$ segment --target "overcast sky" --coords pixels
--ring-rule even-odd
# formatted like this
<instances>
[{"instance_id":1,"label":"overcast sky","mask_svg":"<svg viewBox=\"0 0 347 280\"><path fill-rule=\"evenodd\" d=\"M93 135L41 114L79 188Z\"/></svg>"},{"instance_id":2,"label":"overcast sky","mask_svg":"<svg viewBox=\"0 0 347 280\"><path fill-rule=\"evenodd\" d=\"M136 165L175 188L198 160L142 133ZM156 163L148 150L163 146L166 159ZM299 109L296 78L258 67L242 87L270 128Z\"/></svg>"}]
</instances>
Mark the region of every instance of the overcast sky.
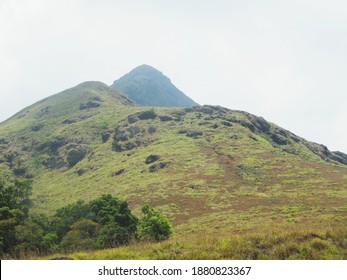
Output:
<instances>
[{"instance_id":1,"label":"overcast sky","mask_svg":"<svg viewBox=\"0 0 347 280\"><path fill-rule=\"evenodd\" d=\"M149 64L166 74L177 87L200 104L216 104L232 109L244 110L263 117L311 141L325 144L329 149L347 152L347 1L343 0L258 0L177 0L173 1L157 0L136 1L131 0L0 0L0 121L3 121L25 107L43 98L89 80L96 80L109 84L138 65Z\"/></svg>"}]
</instances>

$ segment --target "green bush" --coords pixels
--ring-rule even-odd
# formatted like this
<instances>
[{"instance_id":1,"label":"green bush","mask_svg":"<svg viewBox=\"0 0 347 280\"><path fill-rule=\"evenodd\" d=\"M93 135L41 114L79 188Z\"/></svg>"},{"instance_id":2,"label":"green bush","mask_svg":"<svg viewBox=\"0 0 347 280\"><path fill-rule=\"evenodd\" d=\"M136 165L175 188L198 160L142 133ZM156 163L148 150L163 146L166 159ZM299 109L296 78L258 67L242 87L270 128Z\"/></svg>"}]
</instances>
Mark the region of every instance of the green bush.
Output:
<instances>
[{"instance_id":1,"label":"green bush","mask_svg":"<svg viewBox=\"0 0 347 280\"><path fill-rule=\"evenodd\" d=\"M172 232L172 227L167 218L158 211L146 205L142 208L143 216L139 222L138 218L132 214L126 202L116 198L109 194L101 196L87 203L81 200L56 210L55 214L50 217L43 215L28 215L30 187L24 183L16 182L15 185L6 188L0 183L0 191L2 195L0 199L0 255L15 255L24 257L31 253L39 255L61 251L90 250L102 248L110 248L129 244L130 240L137 238L141 240L161 241L168 239Z\"/></svg>"},{"instance_id":2,"label":"green bush","mask_svg":"<svg viewBox=\"0 0 347 280\"><path fill-rule=\"evenodd\" d=\"M97 249L99 245L95 242L98 235L98 230L100 226L99 224L91 220L83 219L76 222L71 226L71 230L67 232L67 233L63 238L61 242L61 246L64 250L68 251L88 249Z\"/></svg>"},{"instance_id":3,"label":"green bush","mask_svg":"<svg viewBox=\"0 0 347 280\"><path fill-rule=\"evenodd\" d=\"M43 250L43 235L44 233L41 227L37 224L29 220L25 220L23 224L16 226L16 240L18 244L16 247L17 251L23 253L34 252L41 253Z\"/></svg>"},{"instance_id":4,"label":"green bush","mask_svg":"<svg viewBox=\"0 0 347 280\"><path fill-rule=\"evenodd\" d=\"M2 182L0 180L0 256L9 253L13 253L14 249L17 244L16 235L16 229L15 227L23 223L23 222L28 216L28 211L31 204L29 197L31 193L31 180L16 180L13 184L7 186Z\"/></svg>"},{"instance_id":5,"label":"green bush","mask_svg":"<svg viewBox=\"0 0 347 280\"><path fill-rule=\"evenodd\" d=\"M150 240L158 242L168 239L172 233L172 226L166 217L159 211L154 209L147 205L142 207L143 216L139 222L138 235L139 239L144 240Z\"/></svg>"},{"instance_id":6,"label":"green bush","mask_svg":"<svg viewBox=\"0 0 347 280\"><path fill-rule=\"evenodd\" d=\"M126 202L118 199L108 194L97 198L87 203L80 200L75 203L62 208L58 209L55 216L52 221L53 229L57 234L63 248L77 249L86 246L86 249L97 245L102 248L113 247L128 243L131 238L136 234L138 220L131 212ZM92 226L91 221L99 226L90 229L86 221L89 221L89 225ZM83 237L83 232L90 233ZM92 235L90 230L95 230ZM80 245L73 245L77 243Z\"/></svg>"}]
</instances>

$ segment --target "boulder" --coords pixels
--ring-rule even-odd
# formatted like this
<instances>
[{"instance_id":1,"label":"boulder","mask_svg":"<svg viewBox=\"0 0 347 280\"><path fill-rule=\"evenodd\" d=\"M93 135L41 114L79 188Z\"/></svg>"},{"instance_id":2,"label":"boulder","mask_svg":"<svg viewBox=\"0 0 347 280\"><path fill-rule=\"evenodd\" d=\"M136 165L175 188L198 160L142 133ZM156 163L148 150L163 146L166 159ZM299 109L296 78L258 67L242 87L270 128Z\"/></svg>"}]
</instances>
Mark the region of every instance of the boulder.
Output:
<instances>
[{"instance_id":1,"label":"boulder","mask_svg":"<svg viewBox=\"0 0 347 280\"><path fill-rule=\"evenodd\" d=\"M151 125L148 129L148 133L153 134L157 131L157 128L152 126Z\"/></svg>"},{"instance_id":2,"label":"boulder","mask_svg":"<svg viewBox=\"0 0 347 280\"><path fill-rule=\"evenodd\" d=\"M105 132L101 133L101 135L103 143L107 142L111 135L111 133L109 132Z\"/></svg>"},{"instance_id":3,"label":"boulder","mask_svg":"<svg viewBox=\"0 0 347 280\"><path fill-rule=\"evenodd\" d=\"M160 156L158 155L154 155L152 154L150 155L146 158L145 163L148 164L152 163L160 159Z\"/></svg>"},{"instance_id":4,"label":"boulder","mask_svg":"<svg viewBox=\"0 0 347 280\"><path fill-rule=\"evenodd\" d=\"M164 115L159 117L160 121L164 122L168 121L172 121L173 119L174 118L168 115Z\"/></svg>"},{"instance_id":5,"label":"boulder","mask_svg":"<svg viewBox=\"0 0 347 280\"><path fill-rule=\"evenodd\" d=\"M87 171L83 168L81 168L77 170L78 177L79 176L83 175L83 174Z\"/></svg>"},{"instance_id":6,"label":"boulder","mask_svg":"<svg viewBox=\"0 0 347 280\"><path fill-rule=\"evenodd\" d=\"M61 136L58 136L54 138L49 142L49 147L51 152L54 154L56 154L59 148L63 146L68 143L68 139L65 138Z\"/></svg>"},{"instance_id":7,"label":"boulder","mask_svg":"<svg viewBox=\"0 0 347 280\"><path fill-rule=\"evenodd\" d=\"M187 131L186 136L193 138L196 138L203 135L203 132L198 130L194 130L190 131Z\"/></svg>"},{"instance_id":8,"label":"boulder","mask_svg":"<svg viewBox=\"0 0 347 280\"><path fill-rule=\"evenodd\" d=\"M232 125L232 123L228 121L222 121L222 124L228 127L231 127Z\"/></svg>"},{"instance_id":9,"label":"boulder","mask_svg":"<svg viewBox=\"0 0 347 280\"><path fill-rule=\"evenodd\" d=\"M80 106L80 110L84 110L88 109L95 108L99 107L101 104L97 101L92 100L86 103L81 103Z\"/></svg>"},{"instance_id":10,"label":"boulder","mask_svg":"<svg viewBox=\"0 0 347 280\"><path fill-rule=\"evenodd\" d=\"M75 148L70 150L67 155L67 160L69 164L70 168L71 167L75 165L83 159L86 154L86 150L82 148Z\"/></svg>"},{"instance_id":11,"label":"boulder","mask_svg":"<svg viewBox=\"0 0 347 280\"><path fill-rule=\"evenodd\" d=\"M63 167L66 166L67 163L65 162L63 158L59 157L50 157L45 160L44 159L43 165L48 168L51 169L58 169Z\"/></svg>"},{"instance_id":12,"label":"boulder","mask_svg":"<svg viewBox=\"0 0 347 280\"><path fill-rule=\"evenodd\" d=\"M124 167L123 169L121 169L112 173L112 176L117 176L123 174L125 171Z\"/></svg>"},{"instance_id":13,"label":"boulder","mask_svg":"<svg viewBox=\"0 0 347 280\"><path fill-rule=\"evenodd\" d=\"M206 106L198 106L196 109L197 112L201 112L205 114L213 114L215 110L212 107L208 106L204 105Z\"/></svg>"},{"instance_id":14,"label":"boulder","mask_svg":"<svg viewBox=\"0 0 347 280\"><path fill-rule=\"evenodd\" d=\"M35 132L40 130L44 125L42 124L36 124L32 126L31 129L31 130Z\"/></svg>"},{"instance_id":15,"label":"boulder","mask_svg":"<svg viewBox=\"0 0 347 280\"><path fill-rule=\"evenodd\" d=\"M147 110L149 111L145 111L138 114L138 118L141 120L145 120L154 119L157 117L156 112L155 114L154 110Z\"/></svg>"},{"instance_id":16,"label":"boulder","mask_svg":"<svg viewBox=\"0 0 347 280\"><path fill-rule=\"evenodd\" d=\"M128 119L128 123L131 124L132 124L138 121L138 119L136 115L130 115L126 118Z\"/></svg>"},{"instance_id":17,"label":"boulder","mask_svg":"<svg viewBox=\"0 0 347 280\"><path fill-rule=\"evenodd\" d=\"M180 134L186 134L187 132L187 130L185 129L181 129L177 132Z\"/></svg>"}]
</instances>

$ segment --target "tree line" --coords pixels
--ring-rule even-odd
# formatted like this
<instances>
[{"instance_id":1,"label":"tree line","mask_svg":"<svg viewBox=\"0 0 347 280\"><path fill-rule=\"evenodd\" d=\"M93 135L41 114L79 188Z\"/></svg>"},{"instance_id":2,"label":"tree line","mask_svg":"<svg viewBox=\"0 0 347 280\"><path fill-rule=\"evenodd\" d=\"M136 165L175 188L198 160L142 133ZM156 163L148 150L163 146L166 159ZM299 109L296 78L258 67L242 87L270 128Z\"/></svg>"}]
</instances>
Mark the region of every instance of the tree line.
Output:
<instances>
[{"instance_id":1,"label":"tree line","mask_svg":"<svg viewBox=\"0 0 347 280\"><path fill-rule=\"evenodd\" d=\"M7 185L0 181L0 256L20 257L32 253L45 255L50 253L110 248L128 244L132 240L145 240L157 242L168 239L172 232L172 227L169 221L161 212L147 205L142 206L142 216L139 218L134 215L129 208L127 202L117 198L108 193L88 202L80 200L56 210L53 216L29 214L29 210L32 205L30 198L31 192L31 181L26 180L20 181L18 180L11 184Z\"/></svg>"}]
</instances>

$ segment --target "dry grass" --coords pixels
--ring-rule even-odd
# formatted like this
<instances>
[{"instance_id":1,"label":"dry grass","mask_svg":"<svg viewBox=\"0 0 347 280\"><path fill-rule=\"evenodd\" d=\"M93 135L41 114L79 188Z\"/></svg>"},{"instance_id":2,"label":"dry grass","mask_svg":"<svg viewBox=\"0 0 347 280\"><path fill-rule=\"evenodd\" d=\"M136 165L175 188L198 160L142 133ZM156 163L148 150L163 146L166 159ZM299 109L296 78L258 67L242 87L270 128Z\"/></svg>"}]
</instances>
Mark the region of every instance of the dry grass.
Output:
<instances>
[{"instance_id":1,"label":"dry grass","mask_svg":"<svg viewBox=\"0 0 347 280\"><path fill-rule=\"evenodd\" d=\"M127 260L151 259L158 260L200 260L213 259L220 260L224 259L259 260L280 260L284 259L307 260L347 260L347 228L319 230L297 229L292 228L288 230L270 230L263 232L254 232L246 234L226 234L224 233L219 236L213 235L193 235L182 237L175 237L168 241L156 243L133 242L129 245L111 249L92 251L76 252L69 255L72 258L82 260L114 260L118 259ZM58 255L44 257L47 259L58 256Z\"/></svg>"}]
</instances>

